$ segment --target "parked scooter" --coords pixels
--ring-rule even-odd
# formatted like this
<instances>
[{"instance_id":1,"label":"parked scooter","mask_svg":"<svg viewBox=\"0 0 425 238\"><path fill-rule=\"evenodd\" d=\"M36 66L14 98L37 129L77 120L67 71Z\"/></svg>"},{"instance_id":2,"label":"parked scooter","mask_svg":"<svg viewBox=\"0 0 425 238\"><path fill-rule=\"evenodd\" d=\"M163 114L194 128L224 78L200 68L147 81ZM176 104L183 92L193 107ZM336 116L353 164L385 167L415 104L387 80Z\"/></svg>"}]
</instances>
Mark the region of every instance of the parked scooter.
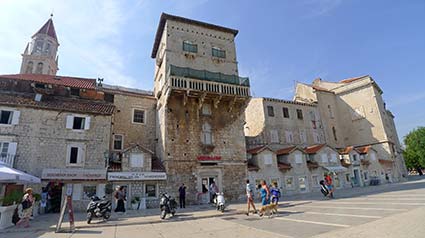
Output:
<instances>
[{"instance_id":1,"label":"parked scooter","mask_svg":"<svg viewBox=\"0 0 425 238\"><path fill-rule=\"evenodd\" d=\"M218 211L224 212L225 206L225 202L224 195L221 191L221 193L216 193L216 197L214 198L214 202Z\"/></svg>"},{"instance_id":2,"label":"parked scooter","mask_svg":"<svg viewBox=\"0 0 425 238\"><path fill-rule=\"evenodd\" d=\"M167 194L168 193L165 193L161 194L160 205L160 209L161 211L160 218L164 220L167 214L172 214L170 215L174 216L177 208L177 203L174 198Z\"/></svg>"},{"instance_id":3,"label":"parked scooter","mask_svg":"<svg viewBox=\"0 0 425 238\"><path fill-rule=\"evenodd\" d=\"M109 219L111 215L112 205L110 201L105 199L105 196L103 200L96 196L92 196L94 197L91 197L91 200L87 207L87 223L90 224L92 219L95 218L101 218L105 221Z\"/></svg>"}]
</instances>

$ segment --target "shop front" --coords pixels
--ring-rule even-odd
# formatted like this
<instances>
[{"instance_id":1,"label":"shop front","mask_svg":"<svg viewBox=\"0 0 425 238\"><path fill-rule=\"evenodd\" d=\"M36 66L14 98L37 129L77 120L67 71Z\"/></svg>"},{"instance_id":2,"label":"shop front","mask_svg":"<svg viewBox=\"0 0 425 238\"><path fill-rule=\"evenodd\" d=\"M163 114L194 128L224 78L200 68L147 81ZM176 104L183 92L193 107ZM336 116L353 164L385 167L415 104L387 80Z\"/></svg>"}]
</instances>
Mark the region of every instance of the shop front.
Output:
<instances>
[{"instance_id":1,"label":"shop front","mask_svg":"<svg viewBox=\"0 0 425 238\"><path fill-rule=\"evenodd\" d=\"M159 197L161 193L165 192L165 188L167 176L165 172L108 172L108 183L115 189L121 186L123 186L126 192L127 201L126 201L125 205L127 209L135 209L133 210L158 207L159 201ZM114 201L113 208L115 208L116 204Z\"/></svg>"},{"instance_id":2,"label":"shop front","mask_svg":"<svg viewBox=\"0 0 425 238\"><path fill-rule=\"evenodd\" d=\"M101 198L105 196L106 175L106 169L84 169L70 168L62 169L48 168L42 170L42 180L45 191L49 194L46 209L47 212L59 212L62 204L65 198L65 186L68 184L72 184L72 198L74 211L84 212L92 196L97 196Z\"/></svg>"}]
</instances>

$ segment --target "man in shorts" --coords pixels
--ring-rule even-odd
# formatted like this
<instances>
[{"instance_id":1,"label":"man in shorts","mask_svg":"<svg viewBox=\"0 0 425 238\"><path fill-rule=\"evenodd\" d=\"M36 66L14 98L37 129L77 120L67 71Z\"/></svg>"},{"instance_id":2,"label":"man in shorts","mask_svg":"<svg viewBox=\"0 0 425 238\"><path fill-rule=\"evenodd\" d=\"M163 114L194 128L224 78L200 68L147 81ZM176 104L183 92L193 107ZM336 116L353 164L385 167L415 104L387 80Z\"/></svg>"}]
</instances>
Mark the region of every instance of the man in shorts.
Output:
<instances>
[{"instance_id":1,"label":"man in shorts","mask_svg":"<svg viewBox=\"0 0 425 238\"><path fill-rule=\"evenodd\" d=\"M257 211L255 207L253 196L253 190L250 184L248 178L246 181L246 187L247 203L248 209L246 215L249 216L249 215L251 204L254 210L254 213L257 213Z\"/></svg>"}]
</instances>

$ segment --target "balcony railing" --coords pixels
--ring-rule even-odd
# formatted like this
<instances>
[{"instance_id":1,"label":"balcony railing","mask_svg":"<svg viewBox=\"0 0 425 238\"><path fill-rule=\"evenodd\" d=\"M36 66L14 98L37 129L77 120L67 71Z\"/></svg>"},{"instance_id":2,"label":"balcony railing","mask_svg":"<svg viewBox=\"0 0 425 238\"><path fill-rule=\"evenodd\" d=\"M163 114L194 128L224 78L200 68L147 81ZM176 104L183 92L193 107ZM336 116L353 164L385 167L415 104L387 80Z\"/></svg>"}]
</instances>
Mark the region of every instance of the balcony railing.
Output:
<instances>
[{"instance_id":1,"label":"balcony railing","mask_svg":"<svg viewBox=\"0 0 425 238\"><path fill-rule=\"evenodd\" d=\"M0 154L0 162L4 163L5 164L10 167L13 167L15 158L15 154Z\"/></svg>"},{"instance_id":2,"label":"balcony railing","mask_svg":"<svg viewBox=\"0 0 425 238\"><path fill-rule=\"evenodd\" d=\"M229 84L248 87L250 86L249 77L240 77L236 75L230 75L224 74L217 72L212 72L205 70L198 70L190 68L185 67L181 67L170 65L169 68L169 72L170 76L173 76L191 78L206 81L221 83Z\"/></svg>"}]
</instances>

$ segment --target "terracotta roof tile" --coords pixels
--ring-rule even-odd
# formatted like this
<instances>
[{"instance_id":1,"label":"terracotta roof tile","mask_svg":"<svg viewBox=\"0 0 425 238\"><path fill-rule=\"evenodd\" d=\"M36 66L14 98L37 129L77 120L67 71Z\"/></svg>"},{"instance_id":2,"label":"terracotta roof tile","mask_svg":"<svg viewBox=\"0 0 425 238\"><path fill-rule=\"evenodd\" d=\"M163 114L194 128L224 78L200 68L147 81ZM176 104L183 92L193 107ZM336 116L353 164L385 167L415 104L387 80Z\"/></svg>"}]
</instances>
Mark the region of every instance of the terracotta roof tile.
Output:
<instances>
[{"instance_id":1,"label":"terracotta roof tile","mask_svg":"<svg viewBox=\"0 0 425 238\"><path fill-rule=\"evenodd\" d=\"M278 168L281 170L288 170L292 168L291 164L288 163L278 162Z\"/></svg>"},{"instance_id":2,"label":"terracotta roof tile","mask_svg":"<svg viewBox=\"0 0 425 238\"><path fill-rule=\"evenodd\" d=\"M317 144L319 145L315 145L307 147L304 149L305 153L310 154L314 154L316 153L326 145L327 144Z\"/></svg>"},{"instance_id":3,"label":"terracotta roof tile","mask_svg":"<svg viewBox=\"0 0 425 238\"><path fill-rule=\"evenodd\" d=\"M54 26L53 21L51 18L39 29L39 31L33 35L33 37L38 34L46 34L51 37L55 39L57 42L57 37Z\"/></svg>"},{"instance_id":4,"label":"terracotta roof tile","mask_svg":"<svg viewBox=\"0 0 425 238\"><path fill-rule=\"evenodd\" d=\"M340 83L350 83L357 80L370 76L368 75L362 75L364 76L349 78L345 79L340 81Z\"/></svg>"},{"instance_id":5,"label":"terracotta roof tile","mask_svg":"<svg viewBox=\"0 0 425 238\"><path fill-rule=\"evenodd\" d=\"M348 146L348 147L341 149L338 151L340 154L348 154L352 151L354 147L352 146Z\"/></svg>"},{"instance_id":6,"label":"terracotta roof tile","mask_svg":"<svg viewBox=\"0 0 425 238\"><path fill-rule=\"evenodd\" d=\"M247 153L254 155L259 153L265 149L269 149L268 146L264 145L265 146L261 146L253 148L247 150Z\"/></svg>"},{"instance_id":7,"label":"terracotta roof tile","mask_svg":"<svg viewBox=\"0 0 425 238\"><path fill-rule=\"evenodd\" d=\"M295 147L297 146L290 146L292 147L283 148L276 151L276 155L285 155L290 153L297 148Z\"/></svg>"},{"instance_id":8,"label":"terracotta roof tile","mask_svg":"<svg viewBox=\"0 0 425 238\"><path fill-rule=\"evenodd\" d=\"M371 147L371 145L367 145L367 146L356 147L355 150L360 154L367 154L369 150Z\"/></svg>"},{"instance_id":9,"label":"terracotta roof tile","mask_svg":"<svg viewBox=\"0 0 425 238\"><path fill-rule=\"evenodd\" d=\"M64 76L60 76L41 74L13 74L11 75L0 75L0 79L7 79L24 80L31 81L39 83L51 84L84 89L96 89L96 79L82 78Z\"/></svg>"},{"instance_id":10,"label":"terracotta roof tile","mask_svg":"<svg viewBox=\"0 0 425 238\"><path fill-rule=\"evenodd\" d=\"M23 106L46 109L75 112L81 112L93 114L103 114L110 115L113 113L115 106L109 103L95 102L87 100L66 98L60 97L45 97L44 95L41 101L34 101L35 94L13 94L4 92L0 92L0 105Z\"/></svg>"}]
</instances>

